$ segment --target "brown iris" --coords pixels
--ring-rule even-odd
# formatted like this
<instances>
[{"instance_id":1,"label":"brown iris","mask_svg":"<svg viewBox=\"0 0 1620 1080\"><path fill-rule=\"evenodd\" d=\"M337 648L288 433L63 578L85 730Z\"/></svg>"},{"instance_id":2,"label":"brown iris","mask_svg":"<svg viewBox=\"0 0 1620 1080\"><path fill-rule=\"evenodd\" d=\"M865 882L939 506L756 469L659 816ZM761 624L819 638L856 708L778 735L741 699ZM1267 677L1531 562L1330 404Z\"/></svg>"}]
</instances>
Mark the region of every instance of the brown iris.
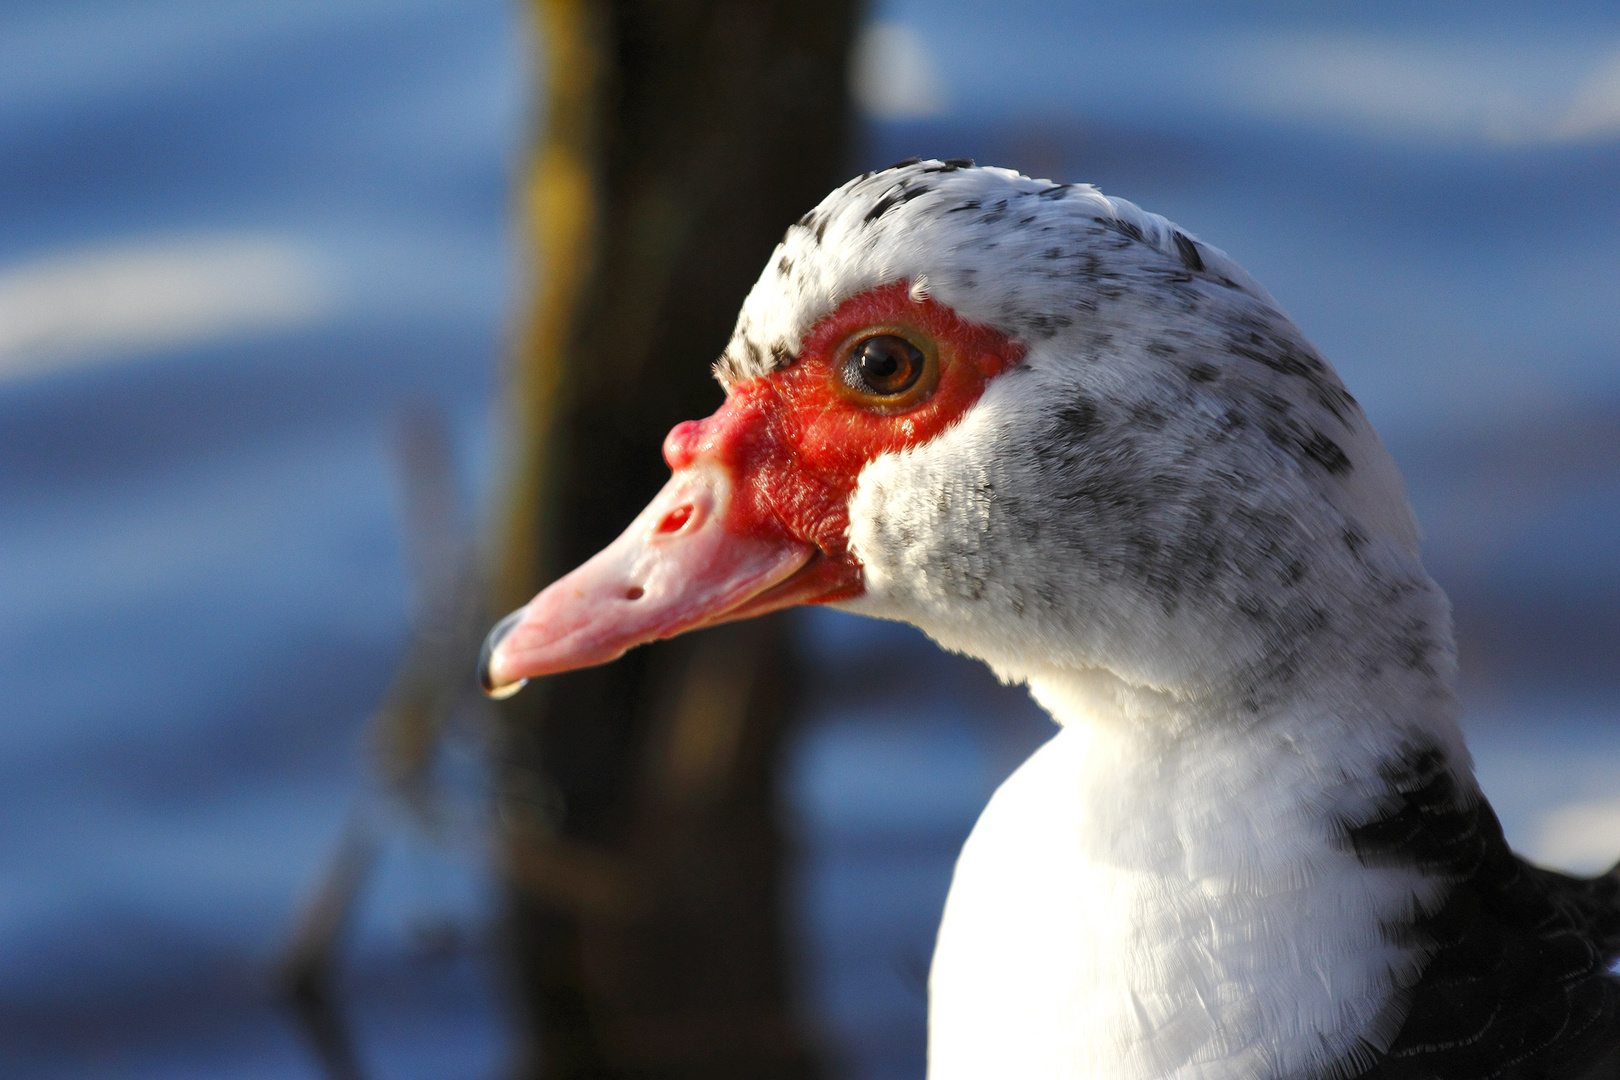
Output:
<instances>
[{"instance_id":1,"label":"brown iris","mask_svg":"<svg viewBox=\"0 0 1620 1080\"><path fill-rule=\"evenodd\" d=\"M841 370L841 382L859 403L883 412L908 408L926 398L938 381L938 366L931 353L909 336L889 332L869 333L855 339L847 350Z\"/></svg>"},{"instance_id":2,"label":"brown iris","mask_svg":"<svg viewBox=\"0 0 1620 1080\"><path fill-rule=\"evenodd\" d=\"M890 334L882 334L862 340L851 352L848 371L855 388L864 392L886 397L901 394L916 384L927 364L921 350L904 338Z\"/></svg>"}]
</instances>

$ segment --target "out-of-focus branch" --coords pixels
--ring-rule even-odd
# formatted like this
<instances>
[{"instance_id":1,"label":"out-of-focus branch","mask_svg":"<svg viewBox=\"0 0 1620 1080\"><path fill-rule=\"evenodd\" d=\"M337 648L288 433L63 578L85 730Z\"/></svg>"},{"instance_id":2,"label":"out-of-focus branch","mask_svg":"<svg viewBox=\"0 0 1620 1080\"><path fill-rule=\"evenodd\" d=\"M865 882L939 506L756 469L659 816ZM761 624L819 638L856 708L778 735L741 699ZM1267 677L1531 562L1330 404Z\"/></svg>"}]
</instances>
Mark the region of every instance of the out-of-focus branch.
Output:
<instances>
[{"instance_id":1,"label":"out-of-focus branch","mask_svg":"<svg viewBox=\"0 0 1620 1080\"><path fill-rule=\"evenodd\" d=\"M403 483L404 548L413 588L413 634L408 650L371 724L370 735L376 761L389 791L411 805L422 822L431 826L437 817L433 801L432 769L445 726L458 708L473 701L486 708L474 692L467 656L476 655L487 620L486 587L465 498L456 479L450 434L442 412L420 405L402 411L398 424L397 452Z\"/></svg>"},{"instance_id":2,"label":"out-of-focus branch","mask_svg":"<svg viewBox=\"0 0 1620 1080\"><path fill-rule=\"evenodd\" d=\"M374 758L384 783L383 795L408 807L416 824L431 833L442 833L442 812L432 772L448 721L459 708L470 706L487 714L488 706L475 694L468 657L475 654L485 622L484 586L465 502L456 480L450 436L442 413L424 405L400 413L396 446L403 492L403 544L412 584L412 637L404 658L369 725ZM337 987L343 939L377 858L376 814L363 804L356 811L313 896L299 915L279 968L278 983L330 1080L361 1080L364 1074Z\"/></svg>"},{"instance_id":3,"label":"out-of-focus branch","mask_svg":"<svg viewBox=\"0 0 1620 1080\"><path fill-rule=\"evenodd\" d=\"M336 947L352 915L357 898L375 860L375 843L364 829L351 828L338 848L315 895L301 913L278 970L279 989L291 1008L329 1080L363 1080L365 1074L335 990L339 955Z\"/></svg>"}]
</instances>

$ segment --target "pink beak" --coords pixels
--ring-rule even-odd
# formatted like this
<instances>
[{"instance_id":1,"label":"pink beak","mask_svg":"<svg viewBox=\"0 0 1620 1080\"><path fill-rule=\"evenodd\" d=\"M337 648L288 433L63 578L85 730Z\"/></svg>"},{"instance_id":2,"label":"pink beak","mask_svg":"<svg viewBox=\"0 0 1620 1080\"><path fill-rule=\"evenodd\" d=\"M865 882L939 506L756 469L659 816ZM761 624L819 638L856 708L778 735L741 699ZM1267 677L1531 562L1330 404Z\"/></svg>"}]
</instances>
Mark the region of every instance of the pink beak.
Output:
<instances>
[{"instance_id":1,"label":"pink beak","mask_svg":"<svg viewBox=\"0 0 1620 1080\"><path fill-rule=\"evenodd\" d=\"M485 692L498 699L515 693L529 678L610 662L634 646L706 625L742 618L813 599L826 586L807 577L801 588L788 581L816 557L817 548L774 529L768 536L732 532L726 524L734 484L728 470L711 459L701 458L678 470L655 498L613 543L497 624L485 640L480 661L480 680Z\"/></svg>"}]
</instances>

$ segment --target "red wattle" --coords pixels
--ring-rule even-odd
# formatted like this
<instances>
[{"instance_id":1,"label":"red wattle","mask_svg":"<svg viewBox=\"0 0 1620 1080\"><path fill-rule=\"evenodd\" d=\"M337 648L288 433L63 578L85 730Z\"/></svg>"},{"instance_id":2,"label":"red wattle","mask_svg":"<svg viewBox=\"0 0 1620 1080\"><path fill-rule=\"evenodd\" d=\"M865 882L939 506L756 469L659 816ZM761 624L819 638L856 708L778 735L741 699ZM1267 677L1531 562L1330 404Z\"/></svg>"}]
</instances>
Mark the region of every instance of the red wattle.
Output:
<instances>
[{"instance_id":1,"label":"red wattle","mask_svg":"<svg viewBox=\"0 0 1620 1080\"><path fill-rule=\"evenodd\" d=\"M798 360L784 369L732 386L725 404L709 418L677 425L665 440L664 454L672 468L680 469L704 452L714 454L736 478L736 495L727 511L726 528L743 536L787 536L815 545L832 565L815 567L818 577L842 576L847 582L817 600L840 599L859 592L859 565L848 552L848 503L862 468L881 454L896 452L927 442L958 420L978 400L990 380L1022 359L1023 346L998 332L965 320L932 298L914 299L907 282L898 282L851 298L814 326L804 338ZM907 411L888 415L853 404L841 382L839 361L851 339L887 330L908 332L934 342L940 363L939 384L928 398Z\"/></svg>"}]
</instances>

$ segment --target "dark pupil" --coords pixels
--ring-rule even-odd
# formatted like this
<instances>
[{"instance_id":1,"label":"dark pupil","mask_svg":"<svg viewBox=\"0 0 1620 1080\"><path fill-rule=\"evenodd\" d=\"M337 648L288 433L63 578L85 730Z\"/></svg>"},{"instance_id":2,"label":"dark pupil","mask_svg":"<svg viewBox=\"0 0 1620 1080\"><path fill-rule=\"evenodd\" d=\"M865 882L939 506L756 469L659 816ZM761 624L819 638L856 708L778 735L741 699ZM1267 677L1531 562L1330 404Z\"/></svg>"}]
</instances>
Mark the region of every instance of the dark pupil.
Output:
<instances>
[{"instance_id":1,"label":"dark pupil","mask_svg":"<svg viewBox=\"0 0 1620 1080\"><path fill-rule=\"evenodd\" d=\"M905 339L891 335L879 335L858 345L854 359L862 382L874 393L888 395L899 394L916 382L924 367L924 358L918 349Z\"/></svg>"}]
</instances>

